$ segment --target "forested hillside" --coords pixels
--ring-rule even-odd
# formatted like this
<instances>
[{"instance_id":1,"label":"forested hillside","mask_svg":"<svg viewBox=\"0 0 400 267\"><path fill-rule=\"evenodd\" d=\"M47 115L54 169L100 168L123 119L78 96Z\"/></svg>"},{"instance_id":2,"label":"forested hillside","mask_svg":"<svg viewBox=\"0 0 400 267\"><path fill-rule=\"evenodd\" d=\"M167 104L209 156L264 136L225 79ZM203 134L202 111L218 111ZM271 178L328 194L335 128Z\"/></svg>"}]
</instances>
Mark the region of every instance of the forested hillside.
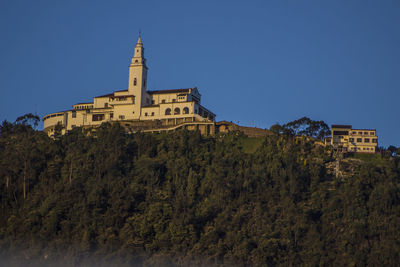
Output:
<instances>
[{"instance_id":1,"label":"forested hillside","mask_svg":"<svg viewBox=\"0 0 400 267\"><path fill-rule=\"evenodd\" d=\"M330 266L394 266L400 262L400 160L389 155L379 157L373 161L363 161L349 177L339 179L327 173L326 165L333 160L329 152L307 139L297 139L278 132L261 140L256 148L247 148L248 138L238 133L214 137L203 137L199 133L182 131L165 134L126 134L118 124L104 125L89 135L79 128L53 140L25 123L3 123L0 129L0 186L1 198L0 231L0 261L23 262L33 265L56 265L149 266Z\"/></svg>"}]
</instances>

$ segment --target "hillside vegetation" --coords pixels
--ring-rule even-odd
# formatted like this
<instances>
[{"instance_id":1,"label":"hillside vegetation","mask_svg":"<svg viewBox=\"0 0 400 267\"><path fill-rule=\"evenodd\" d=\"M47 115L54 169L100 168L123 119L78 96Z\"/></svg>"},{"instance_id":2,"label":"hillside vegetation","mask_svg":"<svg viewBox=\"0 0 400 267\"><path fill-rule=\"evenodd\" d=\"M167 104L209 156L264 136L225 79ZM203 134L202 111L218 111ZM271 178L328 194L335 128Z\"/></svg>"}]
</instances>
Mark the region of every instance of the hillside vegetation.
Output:
<instances>
[{"instance_id":1,"label":"hillside vegetation","mask_svg":"<svg viewBox=\"0 0 400 267\"><path fill-rule=\"evenodd\" d=\"M333 158L323 147L313 145L312 141L297 139L279 133L260 139L249 139L237 132L212 138L204 137L197 132L180 131L166 134L126 134L118 124L102 126L89 136L79 128L53 140L24 123L3 123L0 129L0 188L1 196L0 231L0 255L4 262L16 260L42 266L55 264L75 265L156 266L319 266L394 266L400 262L400 162L398 158L377 156L380 162L362 160L349 177L337 179L327 171L326 166Z\"/></svg>"}]
</instances>

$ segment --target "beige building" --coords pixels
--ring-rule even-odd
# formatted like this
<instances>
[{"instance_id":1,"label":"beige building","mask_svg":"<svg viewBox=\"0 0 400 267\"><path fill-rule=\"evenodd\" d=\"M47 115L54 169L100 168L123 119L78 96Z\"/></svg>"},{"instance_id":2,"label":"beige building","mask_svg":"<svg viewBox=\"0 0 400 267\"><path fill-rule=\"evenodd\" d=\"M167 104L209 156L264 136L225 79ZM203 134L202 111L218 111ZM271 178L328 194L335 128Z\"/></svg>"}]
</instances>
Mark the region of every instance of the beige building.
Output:
<instances>
[{"instance_id":1,"label":"beige building","mask_svg":"<svg viewBox=\"0 0 400 267\"><path fill-rule=\"evenodd\" d=\"M376 130L372 129L352 129L352 125L331 125L332 136L326 139L325 143L331 145L340 151L345 152L370 153L375 153L378 143L378 138L376 134Z\"/></svg>"},{"instance_id":2,"label":"beige building","mask_svg":"<svg viewBox=\"0 0 400 267\"><path fill-rule=\"evenodd\" d=\"M146 65L146 60L144 56L144 49L140 35L129 68L129 84L127 90L116 91L105 95L94 97L93 102L85 103L80 103L73 105L73 109L65 111L49 114L43 117L44 125L44 131L50 136L54 135L55 128L57 124L62 125L62 134L70 130L75 127L93 127L101 125L104 122L120 122L130 131L163 131L174 130L178 128L185 128L191 130L199 130L204 134L213 134L215 130L215 114L201 105L201 95L196 87L181 89L147 91L147 75L148 69Z\"/></svg>"}]
</instances>

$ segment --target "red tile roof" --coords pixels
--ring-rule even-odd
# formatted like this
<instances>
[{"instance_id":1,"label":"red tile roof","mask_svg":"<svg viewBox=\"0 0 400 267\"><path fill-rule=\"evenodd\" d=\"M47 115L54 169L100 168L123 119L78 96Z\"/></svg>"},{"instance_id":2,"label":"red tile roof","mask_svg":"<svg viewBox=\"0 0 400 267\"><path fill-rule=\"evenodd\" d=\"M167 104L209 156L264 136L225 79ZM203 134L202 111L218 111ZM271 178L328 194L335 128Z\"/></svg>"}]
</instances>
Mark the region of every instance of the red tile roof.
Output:
<instances>
[{"instance_id":1,"label":"red tile roof","mask_svg":"<svg viewBox=\"0 0 400 267\"><path fill-rule=\"evenodd\" d=\"M134 97L134 95L119 95L115 96L109 96L112 98L128 97Z\"/></svg>"},{"instance_id":2,"label":"red tile roof","mask_svg":"<svg viewBox=\"0 0 400 267\"><path fill-rule=\"evenodd\" d=\"M193 88L184 88L182 89L175 89L159 90L155 90L147 91L147 93L152 94L161 94L178 93L187 93ZM114 93L109 93L111 94L100 95L102 96L97 96L94 98L109 97L120 97L122 96L115 96ZM114 91L117 92L122 92L127 91L128 93L128 90L121 90L119 91ZM123 95L122 97L125 96L134 96L132 95Z\"/></svg>"},{"instance_id":3,"label":"red tile roof","mask_svg":"<svg viewBox=\"0 0 400 267\"><path fill-rule=\"evenodd\" d=\"M189 92L191 88L186 88L182 89L174 89L160 90L146 91L150 94L161 94L178 93L187 93Z\"/></svg>"},{"instance_id":4,"label":"red tile roof","mask_svg":"<svg viewBox=\"0 0 400 267\"><path fill-rule=\"evenodd\" d=\"M75 104L75 105L88 104L93 104L93 102L83 102L79 103Z\"/></svg>"},{"instance_id":5,"label":"red tile roof","mask_svg":"<svg viewBox=\"0 0 400 267\"><path fill-rule=\"evenodd\" d=\"M106 97L110 97L114 96L114 93L112 93L108 94L99 96L94 97L96 98Z\"/></svg>"}]
</instances>

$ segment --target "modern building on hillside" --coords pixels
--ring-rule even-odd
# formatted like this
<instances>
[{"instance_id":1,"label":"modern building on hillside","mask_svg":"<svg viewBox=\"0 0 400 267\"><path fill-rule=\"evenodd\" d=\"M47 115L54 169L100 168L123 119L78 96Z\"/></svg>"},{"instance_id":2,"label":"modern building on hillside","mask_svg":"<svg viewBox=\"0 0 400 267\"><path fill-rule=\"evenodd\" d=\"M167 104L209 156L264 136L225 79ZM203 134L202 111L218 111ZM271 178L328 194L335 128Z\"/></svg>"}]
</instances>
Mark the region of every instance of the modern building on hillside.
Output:
<instances>
[{"instance_id":1,"label":"modern building on hillside","mask_svg":"<svg viewBox=\"0 0 400 267\"><path fill-rule=\"evenodd\" d=\"M76 127L95 127L100 125L104 122L119 122L130 131L164 131L173 130L179 128L185 128L191 130L199 130L204 134L212 134L215 130L215 114L201 105L201 95L196 87L191 88L167 90L159 90L147 91L147 75L148 69L146 65L146 60L144 56L144 48L142 42L141 37L139 36L129 68L129 84L127 90L116 91L111 93L95 97L92 102L74 104L72 110L63 111L49 114L43 117L44 125L44 130L49 136L53 135L57 124L62 127L62 134Z\"/></svg>"},{"instance_id":2,"label":"modern building on hillside","mask_svg":"<svg viewBox=\"0 0 400 267\"><path fill-rule=\"evenodd\" d=\"M378 143L378 139L375 129L352 129L352 125L332 125L331 128L332 136L325 139L325 144L329 144L340 151L345 152L370 153L375 153Z\"/></svg>"}]
</instances>

